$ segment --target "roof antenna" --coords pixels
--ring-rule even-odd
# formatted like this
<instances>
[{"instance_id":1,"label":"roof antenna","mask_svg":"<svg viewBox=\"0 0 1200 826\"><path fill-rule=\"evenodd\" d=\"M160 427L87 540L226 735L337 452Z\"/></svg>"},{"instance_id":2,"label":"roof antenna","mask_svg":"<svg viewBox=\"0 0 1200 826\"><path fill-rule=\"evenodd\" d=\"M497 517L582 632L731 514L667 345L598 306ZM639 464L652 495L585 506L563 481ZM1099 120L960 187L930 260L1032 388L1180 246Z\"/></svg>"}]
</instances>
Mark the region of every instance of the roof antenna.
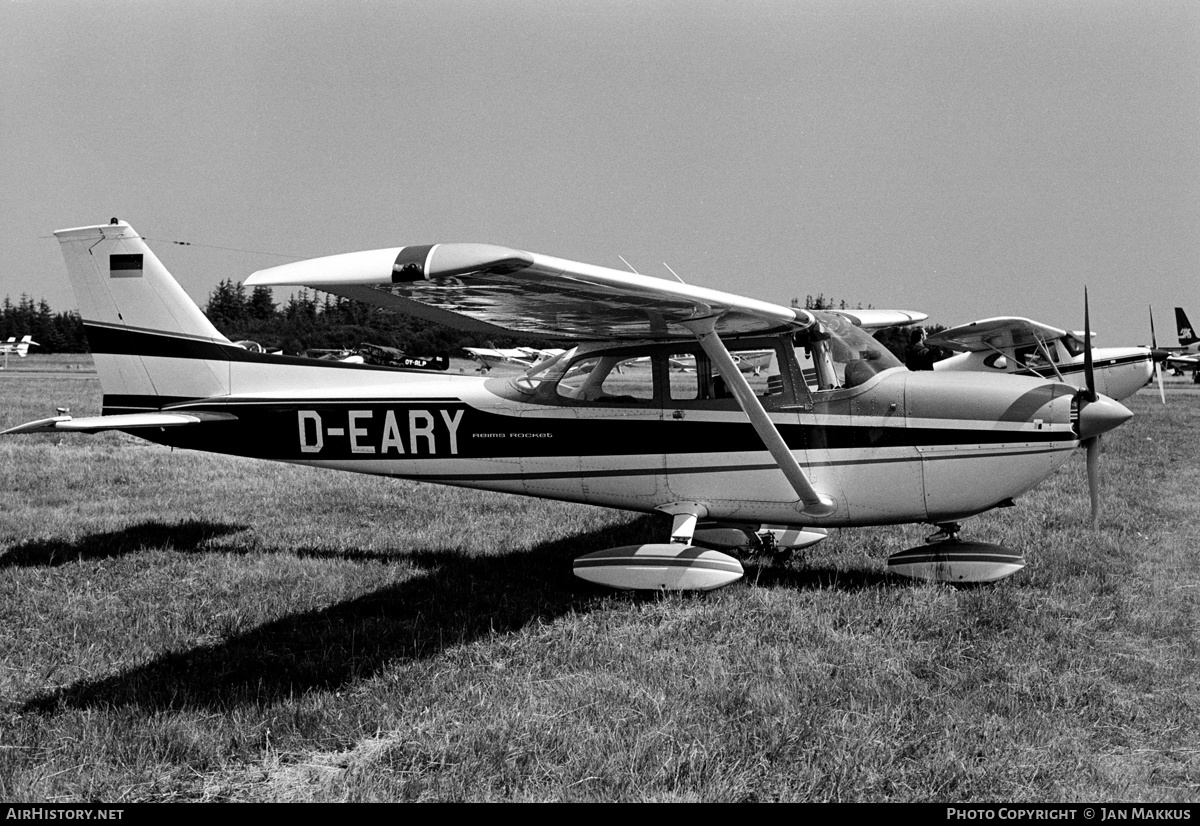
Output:
<instances>
[{"instance_id":1,"label":"roof antenna","mask_svg":"<svg viewBox=\"0 0 1200 826\"><path fill-rule=\"evenodd\" d=\"M620 258L623 263L635 274L641 275L636 269L622 256L618 254L618 258Z\"/></svg>"},{"instance_id":2,"label":"roof antenna","mask_svg":"<svg viewBox=\"0 0 1200 826\"><path fill-rule=\"evenodd\" d=\"M686 284L686 282L665 262L663 262L663 266L667 268L670 273L681 283Z\"/></svg>"}]
</instances>

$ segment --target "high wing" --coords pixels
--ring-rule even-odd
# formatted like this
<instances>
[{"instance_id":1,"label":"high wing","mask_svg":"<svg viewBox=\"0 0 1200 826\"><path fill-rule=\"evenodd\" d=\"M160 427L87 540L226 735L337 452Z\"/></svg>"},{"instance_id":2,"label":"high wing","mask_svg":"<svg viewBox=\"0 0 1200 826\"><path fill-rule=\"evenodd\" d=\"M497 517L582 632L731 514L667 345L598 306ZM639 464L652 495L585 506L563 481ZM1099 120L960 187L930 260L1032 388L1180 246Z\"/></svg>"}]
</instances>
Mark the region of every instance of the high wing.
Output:
<instances>
[{"instance_id":1,"label":"high wing","mask_svg":"<svg viewBox=\"0 0 1200 826\"><path fill-rule=\"evenodd\" d=\"M698 341L810 514L828 514L836 507L831 498L817 493L720 338L774 334L803 329L816 322L808 312L717 291L508 248L477 244L445 244L351 253L288 264L254 273L245 283L250 286L306 286L400 310L466 329L495 329L557 339ZM676 517L695 520L697 512Z\"/></svg>"},{"instance_id":2,"label":"high wing","mask_svg":"<svg viewBox=\"0 0 1200 826\"><path fill-rule=\"evenodd\" d=\"M845 318L857 326L870 332L893 326L906 326L921 322L927 319L928 315L923 313L901 310L869 309L856 309L854 310L827 310Z\"/></svg>"},{"instance_id":3,"label":"high wing","mask_svg":"<svg viewBox=\"0 0 1200 826\"><path fill-rule=\"evenodd\" d=\"M237 417L231 414L208 412L164 412L128 414L77 418L65 415L48 418L27 423L2 431L0 435L9 435L45 432L78 432L95 433L104 431L185 426L206 423L235 421Z\"/></svg>"},{"instance_id":4,"label":"high wing","mask_svg":"<svg viewBox=\"0 0 1200 826\"><path fill-rule=\"evenodd\" d=\"M805 328L814 322L808 312L708 289L493 245L452 243L348 253L287 264L253 273L244 283L249 286L307 286L469 330L573 340L691 340L696 336L684 324L703 318L713 318L718 335L729 337L769 334Z\"/></svg>"},{"instance_id":5,"label":"high wing","mask_svg":"<svg viewBox=\"0 0 1200 826\"><path fill-rule=\"evenodd\" d=\"M1067 331L1021 317L996 317L973 322L948 329L929 336L925 344L962 352L1009 350L1016 348L1028 347L1055 340L1071 334Z\"/></svg>"}]
</instances>

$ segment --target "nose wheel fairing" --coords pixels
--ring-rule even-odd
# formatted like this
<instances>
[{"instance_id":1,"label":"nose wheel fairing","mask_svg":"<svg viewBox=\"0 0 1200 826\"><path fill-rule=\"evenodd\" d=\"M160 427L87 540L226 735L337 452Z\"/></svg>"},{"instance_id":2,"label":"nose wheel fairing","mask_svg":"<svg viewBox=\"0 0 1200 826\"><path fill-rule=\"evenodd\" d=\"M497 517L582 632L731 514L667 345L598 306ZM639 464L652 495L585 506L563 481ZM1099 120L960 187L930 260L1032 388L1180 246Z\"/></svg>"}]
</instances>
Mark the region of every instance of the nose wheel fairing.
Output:
<instances>
[{"instance_id":1,"label":"nose wheel fairing","mask_svg":"<svg viewBox=\"0 0 1200 826\"><path fill-rule=\"evenodd\" d=\"M760 553L783 559L793 549L812 545L827 538L827 531L821 528L800 528L778 525L761 525L702 522L708 511L703 502L681 501L660 506L656 509L673 517L670 542L618 547L587 554L576 559L573 564L574 574L585 581L625 590L710 590L733 582L742 577L744 570L738 556Z\"/></svg>"},{"instance_id":2,"label":"nose wheel fairing","mask_svg":"<svg viewBox=\"0 0 1200 826\"><path fill-rule=\"evenodd\" d=\"M956 523L938 524L939 531L928 538L927 544L907 549L891 555L886 563L889 572L915 580L959 584L982 584L998 581L1019 572L1026 564L1023 556L1015 550L991 543L964 541L959 538L960 526Z\"/></svg>"}]
</instances>

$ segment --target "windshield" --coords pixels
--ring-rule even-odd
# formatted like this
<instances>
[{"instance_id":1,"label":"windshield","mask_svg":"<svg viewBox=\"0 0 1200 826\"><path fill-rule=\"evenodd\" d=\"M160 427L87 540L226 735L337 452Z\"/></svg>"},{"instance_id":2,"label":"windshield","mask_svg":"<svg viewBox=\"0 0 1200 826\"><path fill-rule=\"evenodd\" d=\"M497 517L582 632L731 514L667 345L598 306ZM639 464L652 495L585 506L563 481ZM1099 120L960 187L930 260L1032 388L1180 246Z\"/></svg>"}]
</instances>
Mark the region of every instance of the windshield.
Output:
<instances>
[{"instance_id":1,"label":"windshield","mask_svg":"<svg viewBox=\"0 0 1200 826\"><path fill-rule=\"evenodd\" d=\"M795 340L797 358L809 387L814 390L827 390L860 385L878 373L902 365L894 354L864 330L838 314L817 311L812 313L820 323L798 334Z\"/></svg>"},{"instance_id":2,"label":"windshield","mask_svg":"<svg viewBox=\"0 0 1200 826\"><path fill-rule=\"evenodd\" d=\"M1086 348L1082 340L1081 340L1069 334L1059 339L1067 351L1069 355L1076 357L1084 354Z\"/></svg>"}]
</instances>

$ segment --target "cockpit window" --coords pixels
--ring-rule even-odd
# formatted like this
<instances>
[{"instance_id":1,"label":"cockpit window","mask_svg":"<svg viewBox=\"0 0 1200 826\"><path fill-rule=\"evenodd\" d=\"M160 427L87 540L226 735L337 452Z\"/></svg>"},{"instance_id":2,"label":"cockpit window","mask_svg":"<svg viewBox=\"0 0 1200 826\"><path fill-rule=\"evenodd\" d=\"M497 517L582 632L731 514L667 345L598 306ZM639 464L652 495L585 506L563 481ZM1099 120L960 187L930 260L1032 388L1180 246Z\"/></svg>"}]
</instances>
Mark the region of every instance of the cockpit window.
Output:
<instances>
[{"instance_id":1,"label":"cockpit window","mask_svg":"<svg viewBox=\"0 0 1200 826\"><path fill-rule=\"evenodd\" d=\"M567 350L549 359L538 362L521 375L512 380L512 384L523 394L528 395L536 393L544 385L553 387L568 368L578 351L577 347Z\"/></svg>"},{"instance_id":2,"label":"cockpit window","mask_svg":"<svg viewBox=\"0 0 1200 826\"><path fill-rule=\"evenodd\" d=\"M522 375L505 382L506 392L526 402L551 405L660 406L668 404L677 408L736 408L739 403L698 342L669 344L647 343L640 345L583 344L530 368ZM794 403L791 389L794 366L784 338L734 340L726 344L741 374L768 410Z\"/></svg>"},{"instance_id":3,"label":"cockpit window","mask_svg":"<svg viewBox=\"0 0 1200 826\"><path fill-rule=\"evenodd\" d=\"M655 401L655 357L647 353L631 352L628 347L616 353L585 346L573 348L549 360L539 363L511 381L511 386L530 401L551 404L577 403L649 405Z\"/></svg>"},{"instance_id":4,"label":"cockpit window","mask_svg":"<svg viewBox=\"0 0 1200 826\"><path fill-rule=\"evenodd\" d=\"M572 363L556 384L556 393L560 398L578 401L621 404L630 403L651 403L654 399L653 366L651 357L598 355L584 357Z\"/></svg>"},{"instance_id":5,"label":"cockpit window","mask_svg":"<svg viewBox=\"0 0 1200 826\"><path fill-rule=\"evenodd\" d=\"M694 351L672 354L668 361L671 402L684 402L735 399L732 390L718 373L702 350L697 346ZM755 393L766 406L770 406L769 397L781 397L786 392L775 340L748 343L734 342L726 344L740 372Z\"/></svg>"},{"instance_id":6,"label":"cockpit window","mask_svg":"<svg viewBox=\"0 0 1200 826\"><path fill-rule=\"evenodd\" d=\"M1046 366L1060 361L1060 353L1056 341L1052 340L1043 342L1043 344L1028 348L1028 353L1025 360L1026 365L1035 369L1041 366ZM1019 354L1023 352L1024 348L1017 351Z\"/></svg>"}]
</instances>

